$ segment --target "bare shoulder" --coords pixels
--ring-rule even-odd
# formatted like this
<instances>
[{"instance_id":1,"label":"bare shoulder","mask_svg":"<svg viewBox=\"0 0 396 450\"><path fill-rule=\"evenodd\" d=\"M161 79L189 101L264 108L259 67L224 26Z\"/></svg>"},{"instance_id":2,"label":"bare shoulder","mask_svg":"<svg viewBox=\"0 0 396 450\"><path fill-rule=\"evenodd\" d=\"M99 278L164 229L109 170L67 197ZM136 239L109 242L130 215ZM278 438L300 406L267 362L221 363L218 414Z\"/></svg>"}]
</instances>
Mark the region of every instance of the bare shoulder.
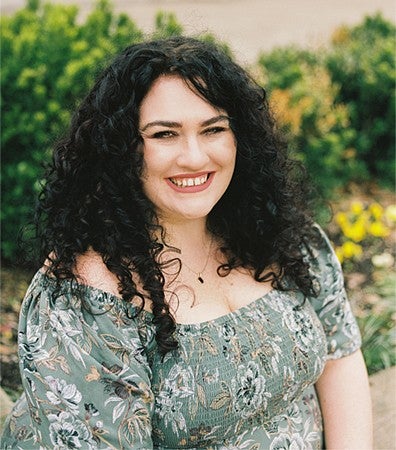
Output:
<instances>
[{"instance_id":1,"label":"bare shoulder","mask_svg":"<svg viewBox=\"0 0 396 450\"><path fill-rule=\"evenodd\" d=\"M100 254L92 250L89 250L83 254L77 256L76 261L76 268L75 268L77 277L85 284L104 291L109 292L114 295L120 296L118 289L118 280L115 274L110 271L109 270L104 263Z\"/></svg>"}]
</instances>

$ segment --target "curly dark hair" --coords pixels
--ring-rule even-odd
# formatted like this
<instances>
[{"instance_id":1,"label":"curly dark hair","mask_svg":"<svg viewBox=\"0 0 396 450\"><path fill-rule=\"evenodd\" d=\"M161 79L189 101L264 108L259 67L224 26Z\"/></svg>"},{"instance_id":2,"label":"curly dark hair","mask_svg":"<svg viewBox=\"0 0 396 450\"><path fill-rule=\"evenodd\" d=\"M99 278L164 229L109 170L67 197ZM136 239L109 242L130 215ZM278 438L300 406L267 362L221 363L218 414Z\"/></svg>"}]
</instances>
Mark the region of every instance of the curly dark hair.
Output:
<instances>
[{"instance_id":1,"label":"curly dark hair","mask_svg":"<svg viewBox=\"0 0 396 450\"><path fill-rule=\"evenodd\" d=\"M174 337L175 323L164 297L164 274L158 256L165 246L153 237L153 231L164 233L159 224L154 206L143 193L141 178L143 165L142 140L138 127L140 105L155 80L161 75L176 74L186 80L195 92L211 104L227 112L237 143L237 155L234 175L226 192L210 213L207 222L208 230L223 241L222 251L227 262L218 268L219 276L225 276L235 267L250 267L257 281L270 281L275 288L286 289L284 279L290 281L307 296L316 294L308 264L304 259L302 249L312 232L312 220L306 206L300 167L288 157L286 145L277 131L264 91L247 73L216 45L186 37L175 37L140 43L126 48L101 75L74 115L67 136L56 145L39 201L37 227L41 242L41 258L51 255L51 274L58 279L75 279L76 256L91 248L100 254L107 268L118 277L120 294L127 303L138 297L143 308L145 295L149 295L152 302L158 348L164 354L178 345ZM132 273L138 274L139 286L133 281ZM263 275L268 267L275 269Z\"/></svg>"}]
</instances>

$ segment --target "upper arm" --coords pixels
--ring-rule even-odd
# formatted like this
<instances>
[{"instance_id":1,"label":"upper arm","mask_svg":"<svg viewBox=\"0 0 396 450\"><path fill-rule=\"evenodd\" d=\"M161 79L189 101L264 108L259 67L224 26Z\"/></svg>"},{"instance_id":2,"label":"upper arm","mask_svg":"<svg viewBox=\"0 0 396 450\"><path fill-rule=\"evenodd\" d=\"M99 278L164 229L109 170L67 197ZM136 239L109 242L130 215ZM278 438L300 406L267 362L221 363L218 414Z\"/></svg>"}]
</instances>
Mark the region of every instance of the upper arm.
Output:
<instances>
[{"instance_id":1,"label":"upper arm","mask_svg":"<svg viewBox=\"0 0 396 450\"><path fill-rule=\"evenodd\" d=\"M367 450L372 449L372 417L370 392L367 373L361 352L359 350L349 355L335 360L330 360L326 363L324 371L315 386L317 391L324 422L326 449L356 449Z\"/></svg>"},{"instance_id":2,"label":"upper arm","mask_svg":"<svg viewBox=\"0 0 396 450\"><path fill-rule=\"evenodd\" d=\"M107 298L98 299L104 310L93 312L81 307L81 298L61 291L55 300L51 298L49 290L42 290L38 294L26 299L20 322L19 344L23 382L35 431L40 442L47 448L53 448L64 439L68 439L70 446L85 448L152 448L151 433L151 419L153 404L153 396L150 384L150 370L144 354L135 321L126 315L121 302L115 303Z\"/></svg>"}]
</instances>

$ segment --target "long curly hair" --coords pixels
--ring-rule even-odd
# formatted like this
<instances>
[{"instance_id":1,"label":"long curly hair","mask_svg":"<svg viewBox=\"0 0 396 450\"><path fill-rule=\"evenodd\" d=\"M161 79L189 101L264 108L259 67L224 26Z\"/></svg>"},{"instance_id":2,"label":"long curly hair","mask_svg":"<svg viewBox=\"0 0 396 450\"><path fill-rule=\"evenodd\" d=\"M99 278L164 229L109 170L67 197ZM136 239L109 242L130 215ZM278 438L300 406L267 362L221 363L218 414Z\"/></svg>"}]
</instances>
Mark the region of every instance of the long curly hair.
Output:
<instances>
[{"instance_id":1,"label":"long curly hair","mask_svg":"<svg viewBox=\"0 0 396 450\"><path fill-rule=\"evenodd\" d=\"M252 270L257 281L270 281L275 288L284 289L286 279L307 296L316 294L309 268L302 251L312 233L312 220L306 206L302 170L287 156L287 147L277 130L263 89L238 65L217 46L193 38L175 37L140 43L126 48L101 75L74 115L67 135L56 145L39 200L36 223L41 242L41 257L46 259L50 253L50 273L58 279L75 279L76 257L91 248L100 254L106 266L118 278L120 295L127 302L140 297L142 309L146 294L151 298L158 348L164 354L178 345L174 337L175 323L165 300L163 268L158 260L164 245L153 237L153 231L164 233L159 224L154 206L143 193L141 177L143 166L142 138L138 130L140 105L155 80L161 75L176 74L186 80L195 92L211 104L226 111L231 120L231 127L237 140L237 154L234 175L226 192L209 214L207 222L208 230L220 239L226 262L218 268L219 276L225 276L235 267L246 267ZM132 274L137 274L140 283L135 282Z\"/></svg>"}]
</instances>

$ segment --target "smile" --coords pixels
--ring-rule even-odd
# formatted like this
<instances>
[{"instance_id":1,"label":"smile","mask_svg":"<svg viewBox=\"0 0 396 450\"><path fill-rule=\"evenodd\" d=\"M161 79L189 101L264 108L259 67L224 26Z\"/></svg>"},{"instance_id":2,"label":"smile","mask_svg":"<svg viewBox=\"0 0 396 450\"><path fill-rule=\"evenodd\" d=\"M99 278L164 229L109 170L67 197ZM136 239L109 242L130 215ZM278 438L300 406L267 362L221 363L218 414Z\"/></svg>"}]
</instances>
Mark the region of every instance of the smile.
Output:
<instances>
[{"instance_id":1,"label":"smile","mask_svg":"<svg viewBox=\"0 0 396 450\"><path fill-rule=\"evenodd\" d=\"M175 185L182 188L190 187L195 186L199 186L204 185L207 181L209 177L209 174L192 178L169 178L170 181Z\"/></svg>"},{"instance_id":2,"label":"smile","mask_svg":"<svg viewBox=\"0 0 396 450\"><path fill-rule=\"evenodd\" d=\"M196 193L206 190L211 184L214 177L214 172L208 172L204 173L200 173L195 176L190 176L186 175L167 178L166 181L171 188L175 191L181 193L189 194Z\"/></svg>"}]
</instances>

